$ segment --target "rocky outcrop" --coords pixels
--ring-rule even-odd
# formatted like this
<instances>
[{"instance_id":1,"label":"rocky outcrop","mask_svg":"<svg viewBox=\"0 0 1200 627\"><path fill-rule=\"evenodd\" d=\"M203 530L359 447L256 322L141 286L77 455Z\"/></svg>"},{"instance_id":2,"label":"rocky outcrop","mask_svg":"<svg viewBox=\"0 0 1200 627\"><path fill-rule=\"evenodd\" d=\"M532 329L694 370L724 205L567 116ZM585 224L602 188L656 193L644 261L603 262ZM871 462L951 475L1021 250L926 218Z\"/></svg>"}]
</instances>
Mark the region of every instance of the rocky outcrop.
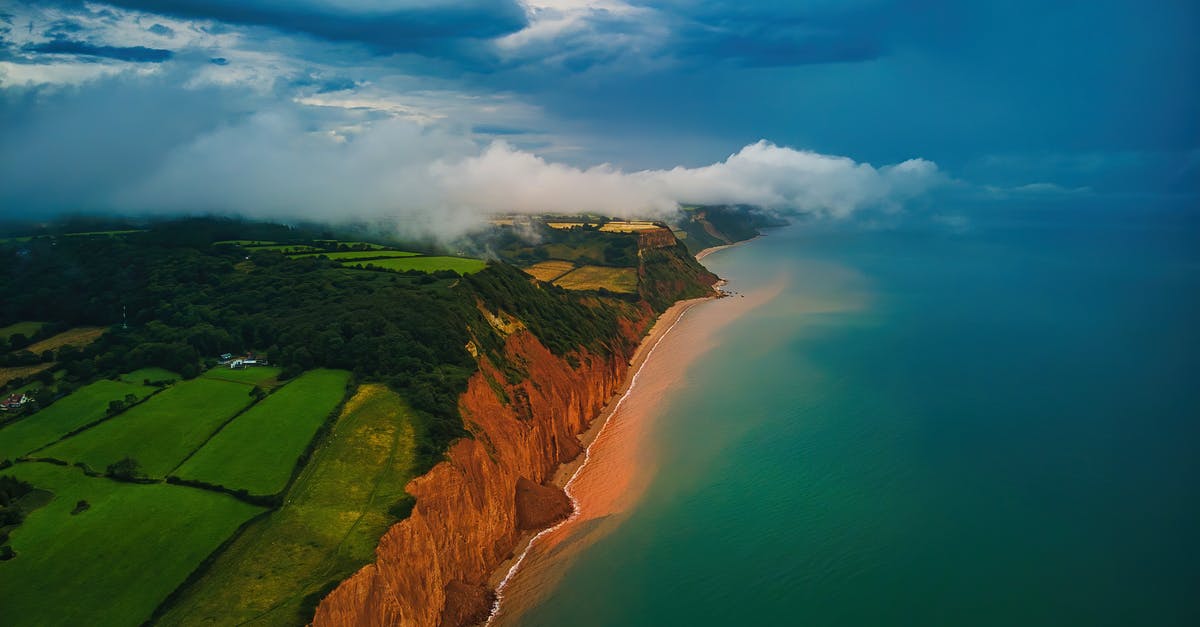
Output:
<instances>
[{"instance_id":1,"label":"rocky outcrop","mask_svg":"<svg viewBox=\"0 0 1200 627\"><path fill-rule=\"evenodd\" d=\"M393 526L379 542L376 560L345 581L319 604L313 624L318 626L399 625L463 625L485 620L493 600L487 578L512 554L522 530L547 526L570 512L566 495L548 483L557 466L576 457L583 450L578 438L622 384L634 349L654 315L644 303L633 320L622 321L621 337L612 342L612 354L575 353L571 362L552 354L527 330L518 330L507 338L504 350L508 358L523 365L529 375L519 384L502 386L509 399L522 398L529 415L525 417L492 386L506 378L484 357L459 404L464 423L474 438L455 441L442 462L406 487L417 500L411 517Z\"/></svg>"}]
</instances>

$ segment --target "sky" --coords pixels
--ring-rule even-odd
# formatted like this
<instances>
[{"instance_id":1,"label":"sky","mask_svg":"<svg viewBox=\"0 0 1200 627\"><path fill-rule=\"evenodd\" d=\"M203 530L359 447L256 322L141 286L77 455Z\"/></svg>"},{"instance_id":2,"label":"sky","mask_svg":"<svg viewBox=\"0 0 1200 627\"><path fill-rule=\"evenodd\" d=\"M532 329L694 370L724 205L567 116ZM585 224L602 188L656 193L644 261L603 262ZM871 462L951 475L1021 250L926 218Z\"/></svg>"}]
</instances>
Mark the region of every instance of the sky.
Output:
<instances>
[{"instance_id":1,"label":"sky","mask_svg":"<svg viewBox=\"0 0 1200 627\"><path fill-rule=\"evenodd\" d=\"M72 212L207 213L332 220L390 217L407 223L465 228L490 212L591 211L619 216L663 216L682 203L746 203L840 218L863 212L904 212L952 203L1088 201L1200 203L1200 4L1190 0L1055 2L1036 1L844 0L520 0L112 0L105 2L0 0L0 217L24 218Z\"/></svg>"}]
</instances>

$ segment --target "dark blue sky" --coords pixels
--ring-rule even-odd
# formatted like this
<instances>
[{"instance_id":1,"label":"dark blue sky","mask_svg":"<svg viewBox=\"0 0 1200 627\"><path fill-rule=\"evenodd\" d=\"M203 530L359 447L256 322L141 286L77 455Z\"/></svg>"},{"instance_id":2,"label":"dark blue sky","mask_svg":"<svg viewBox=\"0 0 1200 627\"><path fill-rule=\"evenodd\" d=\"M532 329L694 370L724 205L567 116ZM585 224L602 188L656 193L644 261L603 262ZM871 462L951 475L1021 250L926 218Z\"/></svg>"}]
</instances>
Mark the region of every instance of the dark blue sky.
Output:
<instances>
[{"instance_id":1,"label":"dark blue sky","mask_svg":"<svg viewBox=\"0 0 1200 627\"><path fill-rule=\"evenodd\" d=\"M13 3L0 11L0 211L99 209L219 211L345 215L435 210L462 217L477 209L543 210L554 205L654 212L675 201L759 202L840 215L866 207L899 208L945 190L970 198L1072 197L1196 200L1200 190L1200 5L1190 0L1072 2L885 0L755 2L683 0L400 1L113 0L109 3Z\"/></svg>"}]
</instances>

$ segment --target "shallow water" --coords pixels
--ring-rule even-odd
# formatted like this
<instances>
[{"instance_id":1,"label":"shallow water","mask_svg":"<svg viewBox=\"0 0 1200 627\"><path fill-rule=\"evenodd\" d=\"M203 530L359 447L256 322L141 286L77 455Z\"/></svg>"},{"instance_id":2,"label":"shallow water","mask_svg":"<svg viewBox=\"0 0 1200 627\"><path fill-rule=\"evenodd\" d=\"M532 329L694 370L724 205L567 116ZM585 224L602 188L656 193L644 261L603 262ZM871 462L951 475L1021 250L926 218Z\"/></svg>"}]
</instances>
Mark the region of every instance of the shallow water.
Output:
<instances>
[{"instance_id":1,"label":"shallow water","mask_svg":"<svg viewBox=\"0 0 1200 627\"><path fill-rule=\"evenodd\" d=\"M796 624L801 625L1200 625L1200 538L1200 236L1196 216L1179 212L1091 208L981 212L953 229L920 220L889 228L801 223L704 259L737 292L783 284L783 292L724 326L704 358L694 361L661 402L641 448L650 476L636 503L548 578L542 601L516 621L528 625Z\"/></svg>"}]
</instances>

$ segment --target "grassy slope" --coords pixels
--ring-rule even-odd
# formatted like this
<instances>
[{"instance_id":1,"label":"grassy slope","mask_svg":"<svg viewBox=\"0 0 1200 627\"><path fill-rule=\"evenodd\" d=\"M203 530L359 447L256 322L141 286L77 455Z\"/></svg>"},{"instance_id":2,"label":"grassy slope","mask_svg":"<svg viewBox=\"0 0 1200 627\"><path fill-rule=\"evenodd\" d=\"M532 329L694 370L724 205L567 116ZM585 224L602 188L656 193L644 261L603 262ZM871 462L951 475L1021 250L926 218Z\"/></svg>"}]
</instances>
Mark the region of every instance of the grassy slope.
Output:
<instances>
[{"instance_id":1,"label":"grassy slope","mask_svg":"<svg viewBox=\"0 0 1200 627\"><path fill-rule=\"evenodd\" d=\"M381 384L362 385L344 408L329 439L315 453L286 496L284 505L265 519L255 522L216 560L209 571L182 595L159 622L164 625L224 625L228 624L301 625L312 616L302 609L305 597L344 578L372 559L379 538L394 521L386 510L406 495L403 488L415 472L415 432L410 411L399 396Z\"/></svg>"},{"instance_id":2,"label":"grassy slope","mask_svg":"<svg viewBox=\"0 0 1200 627\"><path fill-rule=\"evenodd\" d=\"M45 323L40 322L24 321L0 328L0 338L8 339L13 335L19 333L28 338L37 332Z\"/></svg>"},{"instance_id":3,"label":"grassy slope","mask_svg":"<svg viewBox=\"0 0 1200 627\"><path fill-rule=\"evenodd\" d=\"M380 268L398 271L417 270L424 272L432 272L438 270L453 270L462 274L466 274L481 271L487 263L479 259L439 256L434 257L418 257L396 258L356 262L352 265L366 265L370 264Z\"/></svg>"},{"instance_id":4,"label":"grassy slope","mask_svg":"<svg viewBox=\"0 0 1200 627\"><path fill-rule=\"evenodd\" d=\"M308 445L316 431L343 398L350 373L344 371L320 369L306 373L269 396L238 417L217 434L175 472L177 476L235 489L247 489L251 494L264 495L276 494L284 488L300 455Z\"/></svg>"},{"instance_id":5,"label":"grassy slope","mask_svg":"<svg viewBox=\"0 0 1200 627\"><path fill-rule=\"evenodd\" d=\"M137 625L148 619L153 610L194 568L244 522L262 510L218 493L178 486L123 484L106 479L85 477L80 470L43 463L22 463L3 471L55 493L53 502L32 512L10 539L18 557L0 564L0 623L16 625ZM79 500L87 500L91 507L78 515L70 514Z\"/></svg>"},{"instance_id":6,"label":"grassy slope","mask_svg":"<svg viewBox=\"0 0 1200 627\"><path fill-rule=\"evenodd\" d=\"M636 268L615 268L596 266L582 266L554 280L554 284L569 290L594 290L602 288L615 292L633 293L637 291L638 276Z\"/></svg>"},{"instance_id":7,"label":"grassy slope","mask_svg":"<svg viewBox=\"0 0 1200 627\"><path fill-rule=\"evenodd\" d=\"M178 374L162 368L152 367L148 367L120 375L120 380L130 383L142 383L147 380L152 382L165 381L177 381L180 377Z\"/></svg>"},{"instance_id":8,"label":"grassy slope","mask_svg":"<svg viewBox=\"0 0 1200 627\"><path fill-rule=\"evenodd\" d=\"M143 403L80 434L67 439L39 452L39 456L50 457L71 462L82 461L94 470L102 471L110 464L128 456L135 458L147 476L161 478L204 442L223 422L250 403L249 385L199 378L177 384Z\"/></svg>"},{"instance_id":9,"label":"grassy slope","mask_svg":"<svg viewBox=\"0 0 1200 627\"><path fill-rule=\"evenodd\" d=\"M155 388L118 381L100 380L81 388L46 408L0 430L0 459L13 459L54 441L72 431L105 417L109 401L124 399L127 394L133 394L140 399L154 392Z\"/></svg>"},{"instance_id":10,"label":"grassy slope","mask_svg":"<svg viewBox=\"0 0 1200 627\"><path fill-rule=\"evenodd\" d=\"M306 257L325 256L333 260L348 260L363 259L386 258L400 258L417 256L419 253L412 252L385 250L373 250L371 251L348 251L338 252L308 253L296 256L299 257Z\"/></svg>"},{"instance_id":11,"label":"grassy slope","mask_svg":"<svg viewBox=\"0 0 1200 627\"><path fill-rule=\"evenodd\" d=\"M68 345L79 347L91 344L109 329L102 327L79 327L68 330L35 343L23 349L38 355L48 350L55 350Z\"/></svg>"}]
</instances>

